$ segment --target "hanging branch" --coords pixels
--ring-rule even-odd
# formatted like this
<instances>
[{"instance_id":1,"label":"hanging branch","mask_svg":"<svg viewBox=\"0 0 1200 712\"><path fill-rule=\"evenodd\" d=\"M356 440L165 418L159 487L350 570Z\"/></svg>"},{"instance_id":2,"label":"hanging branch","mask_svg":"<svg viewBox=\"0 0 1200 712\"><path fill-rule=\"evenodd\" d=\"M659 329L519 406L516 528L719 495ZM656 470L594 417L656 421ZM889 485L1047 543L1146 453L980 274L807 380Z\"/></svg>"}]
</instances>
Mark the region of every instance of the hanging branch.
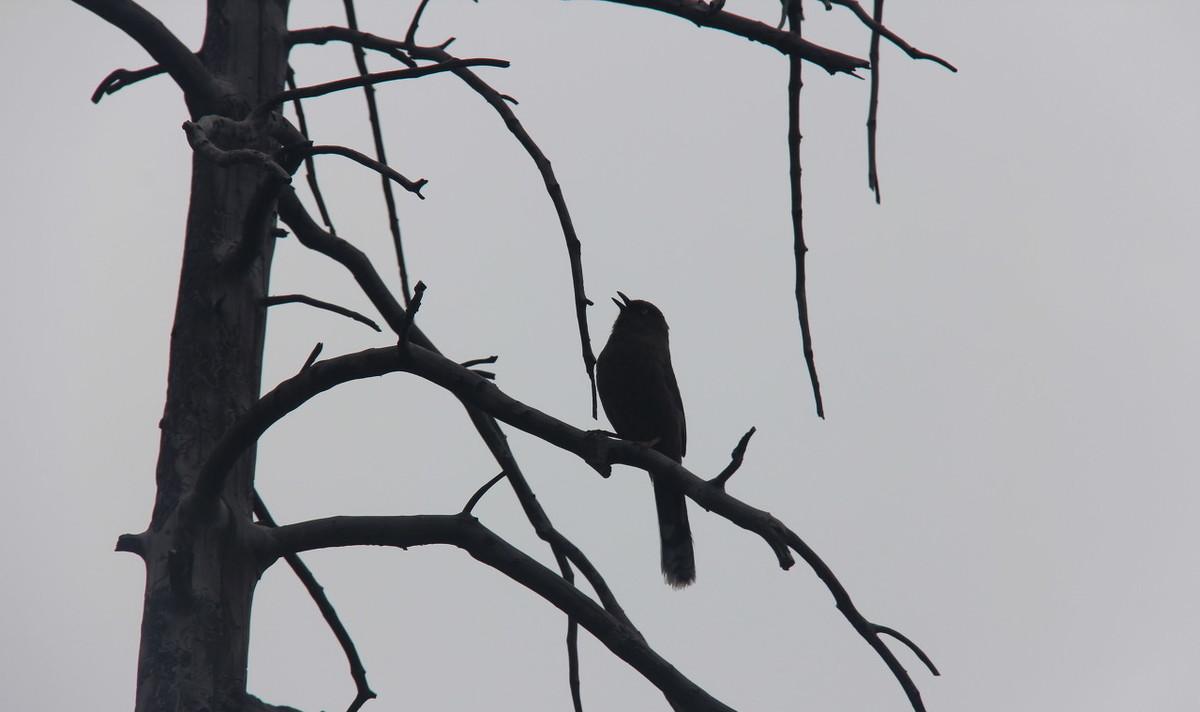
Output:
<instances>
[{"instance_id":1,"label":"hanging branch","mask_svg":"<svg viewBox=\"0 0 1200 712\"><path fill-rule=\"evenodd\" d=\"M329 231L336 234L333 224L317 179L315 163L311 154L304 156L304 163L306 171L306 179L316 204L323 223ZM292 105L297 117L298 129L307 143L311 144L310 136L301 100L297 98L292 100ZM297 89L294 72L289 68L286 78L286 87L290 92Z\"/></svg>"},{"instance_id":2,"label":"hanging branch","mask_svg":"<svg viewBox=\"0 0 1200 712\"><path fill-rule=\"evenodd\" d=\"M509 130L533 161L542 178L559 220L567 250L571 273L574 304L582 357L589 380L593 419L599 414L595 378L595 356L592 348L587 320L587 308L593 304L586 294L584 286L581 247L561 186L553 170L552 164L525 128L508 103L513 99L496 90L467 67L450 70L480 96L497 112ZM402 42L334 26L296 30L289 33L289 41L292 45L305 43L320 44L331 41L343 41L357 46L391 53L403 51L405 56L435 61L443 64L458 59L441 47L423 47L415 45L411 37L426 6L423 2L418 8L410 25L410 38Z\"/></svg>"},{"instance_id":3,"label":"hanging branch","mask_svg":"<svg viewBox=\"0 0 1200 712\"><path fill-rule=\"evenodd\" d=\"M803 225L802 170L800 155L801 134L800 129L800 95L803 84L802 77L803 62L800 57L793 55L789 57L788 106L788 141L791 212L796 280L795 285L795 295L801 332L803 353L807 367L818 418L824 418L823 400L813 352L806 283L806 254L808 250L805 240ZM788 6L789 26L796 35L801 33L802 12L799 0L793 0Z\"/></svg>"},{"instance_id":4,"label":"hanging branch","mask_svg":"<svg viewBox=\"0 0 1200 712\"><path fill-rule=\"evenodd\" d=\"M395 199L391 184L387 179L380 179L388 216L388 222L393 241L401 283L401 295L406 306L410 303L411 295L408 275ZM386 165L387 161L379 113L373 85L369 84L363 86L377 161ZM369 75L364 50L356 45L351 45L356 67L361 77ZM349 30L357 31L358 27L353 0L343 0Z\"/></svg>"},{"instance_id":5,"label":"hanging branch","mask_svg":"<svg viewBox=\"0 0 1200 712\"><path fill-rule=\"evenodd\" d=\"M871 37L869 54L871 66L869 110L867 119L868 167L868 186L874 192L876 204L881 203L881 191L878 177L877 162L877 113L880 83L880 58L879 54L880 38L880 32L878 28L882 27L882 17L884 0L874 0L874 24Z\"/></svg>"},{"instance_id":6,"label":"hanging branch","mask_svg":"<svg viewBox=\"0 0 1200 712\"><path fill-rule=\"evenodd\" d=\"M283 557L314 601L326 623L332 630L347 659L352 677L356 687L356 695L348 707L346 712L357 712L366 701L377 697L376 693L370 689L363 664L353 641L324 590L310 570L296 553L286 553ZM278 527L259 494L256 490L253 495L253 511L260 524L272 528Z\"/></svg>"}]
</instances>

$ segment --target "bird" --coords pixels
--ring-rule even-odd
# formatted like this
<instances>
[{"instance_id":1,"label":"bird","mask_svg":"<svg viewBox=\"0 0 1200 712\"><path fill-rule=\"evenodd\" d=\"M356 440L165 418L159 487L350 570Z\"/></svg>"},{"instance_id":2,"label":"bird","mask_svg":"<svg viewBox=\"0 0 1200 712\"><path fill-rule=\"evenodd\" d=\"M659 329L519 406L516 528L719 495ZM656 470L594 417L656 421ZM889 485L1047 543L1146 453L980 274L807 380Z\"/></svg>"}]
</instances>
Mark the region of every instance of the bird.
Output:
<instances>
[{"instance_id":1,"label":"bird","mask_svg":"<svg viewBox=\"0 0 1200 712\"><path fill-rule=\"evenodd\" d=\"M686 420L680 392L671 362L667 325L663 312L646 300L632 300L618 290L619 299L612 298L619 311L608 340L596 362L597 386L604 412L619 437L648 445L678 463L686 453ZM676 589L685 587L695 580L694 551L684 492L679 485L651 473L661 545L661 569L666 583Z\"/></svg>"}]
</instances>

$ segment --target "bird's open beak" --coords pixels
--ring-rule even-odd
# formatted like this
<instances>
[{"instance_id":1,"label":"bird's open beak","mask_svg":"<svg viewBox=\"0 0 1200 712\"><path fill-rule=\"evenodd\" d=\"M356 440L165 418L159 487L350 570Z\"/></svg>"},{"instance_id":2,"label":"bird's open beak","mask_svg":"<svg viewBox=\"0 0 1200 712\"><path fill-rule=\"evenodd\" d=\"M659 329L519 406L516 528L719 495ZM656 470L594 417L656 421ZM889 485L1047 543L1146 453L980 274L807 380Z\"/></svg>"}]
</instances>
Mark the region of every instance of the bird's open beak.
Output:
<instances>
[{"instance_id":1,"label":"bird's open beak","mask_svg":"<svg viewBox=\"0 0 1200 712\"><path fill-rule=\"evenodd\" d=\"M624 294L618 290L617 295L620 297L621 301L618 301L618 299L614 298L612 300L618 307L621 311L625 308L631 300Z\"/></svg>"}]
</instances>

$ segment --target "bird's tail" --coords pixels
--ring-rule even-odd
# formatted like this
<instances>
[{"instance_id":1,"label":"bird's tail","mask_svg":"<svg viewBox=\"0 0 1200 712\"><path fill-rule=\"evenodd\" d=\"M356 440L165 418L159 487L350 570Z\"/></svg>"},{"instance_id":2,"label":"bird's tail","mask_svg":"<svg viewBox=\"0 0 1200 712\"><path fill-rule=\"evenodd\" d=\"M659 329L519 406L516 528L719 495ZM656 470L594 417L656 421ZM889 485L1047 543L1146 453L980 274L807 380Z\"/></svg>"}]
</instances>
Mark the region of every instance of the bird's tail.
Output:
<instances>
[{"instance_id":1,"label":"bird's tail","mask_svg":"<svg viewBox=\"0 0 1200 712\"><path fill-rule=\"evenodd\" d=\"M677 589L691 584L695 579L695 567L692 537L687 513L686 498L681 489L671 483L656 480L653 482L661 544L661 564L662 572L667 583Z\"/></svg>"}]
</instances>

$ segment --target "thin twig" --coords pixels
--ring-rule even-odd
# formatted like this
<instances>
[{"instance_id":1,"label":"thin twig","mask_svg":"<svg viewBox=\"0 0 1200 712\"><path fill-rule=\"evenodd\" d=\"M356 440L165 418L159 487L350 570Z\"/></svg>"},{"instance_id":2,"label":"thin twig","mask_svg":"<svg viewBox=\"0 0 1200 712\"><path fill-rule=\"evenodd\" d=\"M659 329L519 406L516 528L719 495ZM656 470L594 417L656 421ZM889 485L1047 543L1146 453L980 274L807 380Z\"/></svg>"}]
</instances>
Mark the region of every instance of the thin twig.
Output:
<instances>
[{"instance_id":1,"label":"thin twig","mask_svg":"<svg viewBox=\"0 0 1200 712\"><path fill-rule=\"evenodd\" d=\"M874 18L868 13L857 0L823 0L827 6L831 3L845 7L851 10L862 23L871 29L873 34L879 34L886 38L894 45L906 53L910 58L935 62L952 72L958 71L954 65L935 55L921 51L912 46L882 24L882 17L877 4ZM872 67L875 61L871 61Z\"/></svg>"},{"instance_id":2,"label":"thin twig","mask_svg":"<svg viewBox=\"0 0 1200 712\"><path fill-rule=\"evenodd\" d=\"M300 294L268 296L262 300L267 307L291 303L299 303L325 310L350 318L371 328L377 332L382 331L375 321L359 313L344 307Z\"/></svg>"},{"instance_id":3,"label":"thin twig","mask_svg":"<svg viewBox=\"0 0 1200 712\"><path fill-rule=\"evenodd\" d=\"M881 203L881 190L878 177L877 160L877 114L880 85L880 32L877 28L882 27L883 8L884 0L874 0L874 17L875 25L872 29L869 54L871 66L869 110L867 119L868 167L868 184L870 189L874 191L875 200L877 204Z\"/></svg>"},{"instance_id":4,"label":"thin twig","mask_svg":"<svg viewBox=\"0 0 1200 712\"><path fill-rule=\"evenodd\" d=\"M415 287L413 297L408 307L408 310L398 334L398 342L402 348L407 348L409 341L409 336L416 316L422 302L423 295L426 289L426 285L422 281L418 281Z\"/></svg>"},{"instance_id":5,"label":"thin twig","mask_svg":"<svg viewBox=\"0 0 1200 712\"><path fill-rule=\"evenodd\" d=\"M366 701L377 697L376 693L371 690L366 677L366 672L354 643L321 585L297 554L289 553L283 557L313 599L327 624L333 632L347 659L356 688L356 695L346 712L356 712ZM259 493L255 490L254 495L253 511L260 523L271 528L277 528L277 524L266 507Z\"/></svg>"},{"instance_id":6,"label":"thin twig","mask_svg":"<svg viewBox=\"0 0 1200 712\"><path fill-rule=\"evenodd\" d=\"M122 68L115 69L100 82L91 96L91 102L96 105L104 96L114 94L120 90L146 79L164 74L168 71L161 65L156 64L136 70L130 70Z\"/></svg>"},{"instance_id":7,"label":"thin twig","mask_svg":"<svg viewBox=\"0 0 1200 712\"><path fill-rule=\"evenodd\" d=\"M410 287L395 197L391 184L386 177L380 180L388 217L388 223L393 242L401 284L401 295L406 306L410 303ZM376 100L374 86L366 83L363 87L376 156L380 164L386 165L387 161L379 111ZM360 76L367 76L369 72L366 62L365 51L359 45L351 45L356 67ZM358 28L353 0L343 0L348 28L356 32Z\"/></svg>"},{"instance_id":8,"label":"thin twig","mask_svg":"<svg viewBox=\"0 0 1200 712\"><path fill-rule=\"evenodd\" d=\"M306 179L316 204L323 223L330 232L336 234L329 211L327 209L317 178L315 163L310 153L303 158L306 170ZM291 102L297 117L299 131L307 141L310 137L301 99L296 98ZM289 66L286 78L286 86L288 90L296 90L296 86L294 73Z\"/></svg>"},{"instance_id":9,"label":"thin twig","mask_svg":"<svg viewBox=\"0 0 1200 712\"><path fill-rule=\"evenodd\" d=\"M756 431L756 427L751 427L740 439L731 454L731 462L715 477L710 481L713 485L723 489L728 481L737 470L741 467L749 441Z\"/></svg>"},{"instance_id":10,"label":"thin twig","mask_svg":"<svg viewBox=\"0 0 1200 712\"><path fill-rule=\"evenodd\" d=\"M483 496L489 491L491 487L504 478L506 473L502 471L490 479L477 489L469 499L461 511L462 514L471 514L474 507Z\"/></svg>"},{"instance_id":11,"label":"thin twig","mask_svg":"<svg viewBox=\"0 0 1200 712\"><path fill-rule=\"evenodd\" d=\"M300 370L302 372L307 371L315 362L323 350L323 342L317 342L306 359Z\"/></svg>"},{"instance_id":12,"label":"thin twig","mask_svg":"<svg viewBox=\"0 0 1200 712\"><path fill-rule=\"evenodd\" d=\"M383 162L371 158L353 149L338 145L312 145L314 146L292 149L307 155L341 155L354 161L379 173L386 182L394 181L423 200L424 198L420 191L428 183L427 179L422 178L415 181L410 180Z\"/></svg>"},{"instance_id":13,"label":"thin twig","mask_svg":"<svg viewBox=\"0 0 1200 712\"><path fill-rule=\"evenodd\" d=\"M459 364L465 368L471 368L475 366L487 364L492 364L496 363L498 359L498 355L493 355L487 357L468 360Z\"/></svg>"},{"instance_id":14,"label":"thin twig","mask_svg":"<svg viewBox=\"0 0 1200 712\"><path fill-rule=\"evenodd\" d=\"M405 37L405 43L411 45L415 45L415 36L422 16L428 4L428 0L421 0L412 17L407 31Z\"/></svg>"},{"instance_id":15,"label":"thin twig","mask_svg":"<svg viewBox=\"0 0 1200 712\"><path fill-rule=\"evenodd\" d=\"M472 58L470 59L457 59L450 62L376 73L342 79L281 92L266 100L253 111L250 118L254 120L265 120L268 113L281 104L296 99L311 98L358 87L392 81L416 78L449 71L464 67L484 66L506 68L511 64L505 60L485 58Z\"/></svg>"},{"instance_id":16,"label":"thin twig","mask_svg":"<svg viewBox=\"0 0 1200 712\"><path fill-rule=\"evenodd\" d=\"M731 708L717 700L664 659L627 625L561 577L490 530L473 517L456 514L452 515L382 516L343 516L297 523L263 531L263 558L315 549L346 546L377 545L405 548L441 544L463 549L480 562L495 569L549 602L586 629L602 644L659 689L677 708L698 712L732 712Z\"/></svg>"},{"instance_id":17,"label":"thin twig","mask_svg":"<svg viewBox=\"0 0 1200 712\"><path fill-rule=\"evenodd\" d=\"M782 53L798 57L822 67L831 74L842 72L852 74L858 69L866 69L869 65L865 59L852 56L806 41L796 33L782 30L762 22L721 10L713 11L709 4L700 0L607 0L614 3L635 6L658 11L683 18L697 25L720 30L771 46ZM798 0L791 0L791 4L799 4Z\"/></svg>"},{"instance_id":18,"label":"thin twig","mask_svg":"<svg viewBox=\"0 0 1200 712\"><path fill-rule=\"evenodd\" d=\"M889 627L878 624L874 626L877 633L884 634L889 636L899 641L909 648L921 661L934 676L940 676L940 673L929 657L912 641L906 636L898 631Z\"/></svg>"},{"instance_id":19,"label":"thin twig","mask_svg":"<svg viewBox=\"0 0 1200 712\"><path fill-rule=\"evenodd\" d=\"M803 353L809 374L817 415L824 419L823 403L813 350L806 289L806 257L807 249L803 228L802 171L800 157L800 146L802 138L800 131L800 97L802 85L802 62L799 57L791 56L789 61L788 104L788 133L789 169L794 256L796 273L795 294L801 331ZM799 34L801 30L801 16L800 3L796 0L789 7L789 23L793 32Z\"/></svg>"},{"instance_id":20,"label":"thin twig","mask_svg":"<svg viewBox=\"0 0 1200 712\"><path fill-rule=\"evenodd\" d=\"M231 89L217 80L195 53L185 45L155 16L133 0L73 0L79 5L89 10L127 34L146 50L157 64L161 65L171 76L183 92L185 101L193 118L220 112L233 98Z\"/></svg>"},{"instance_id":21,"label":"thin twig","mask_svg":"<svg viewBox=\"0 0 1200 712\"><path fill-rule=\"evenodd\" d=\"M469 69L463 68L453 72L485 100L499 115L509 130L533 161L543 180L547 192L554 206L567 249L572 281L573 297L582 358L589 381L593 419L599 415L595 375L595 357L591 344L586 309L593 304L585 292L580 242L561 187L551 163L517 117L502 95ZM408 52L415 57L447 62L455 59L443 49L410 47Z\"/></svg>"}]
</instances>

